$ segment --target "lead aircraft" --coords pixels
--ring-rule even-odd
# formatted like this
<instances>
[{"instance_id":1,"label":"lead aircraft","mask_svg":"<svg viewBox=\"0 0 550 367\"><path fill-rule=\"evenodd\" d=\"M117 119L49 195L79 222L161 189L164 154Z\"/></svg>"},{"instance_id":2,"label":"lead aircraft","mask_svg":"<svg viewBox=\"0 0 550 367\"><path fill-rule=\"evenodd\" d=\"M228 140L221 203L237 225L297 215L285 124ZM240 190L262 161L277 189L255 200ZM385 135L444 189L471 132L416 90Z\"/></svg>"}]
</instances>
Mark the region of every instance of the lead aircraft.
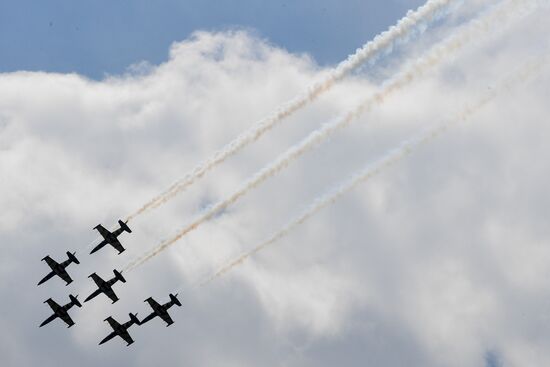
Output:
<instances>
[{"instance_id":1,"label":"lead aircraft","mask_svg":"<svg viewBox=\"0 0 550 367\"><path fill-rule=\"evenodd\" d=\"M118 254L122 253L125 249L122 245L118 239L118 236L123 232L133 233L129 227L128 228L127 222L123 222L122 220L119 220L118 223L120 225L119 229L112 232L103 227L100 223L93 229L96 229L104 239L100 244L93 248L90 254L92 254L100 249L106 245L109 244L119 252Z\"/></svg>"}]
</instances>

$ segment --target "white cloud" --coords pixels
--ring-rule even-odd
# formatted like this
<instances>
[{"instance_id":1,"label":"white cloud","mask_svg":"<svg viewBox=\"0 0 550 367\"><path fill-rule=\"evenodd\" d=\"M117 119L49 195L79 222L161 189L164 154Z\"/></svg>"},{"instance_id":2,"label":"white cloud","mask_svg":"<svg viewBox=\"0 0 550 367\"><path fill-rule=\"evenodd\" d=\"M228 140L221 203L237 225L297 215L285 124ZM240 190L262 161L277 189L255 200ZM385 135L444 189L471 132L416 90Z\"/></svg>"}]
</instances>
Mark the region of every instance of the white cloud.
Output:
<instances>
[{"instance_id":1,"label":"white cloud","mask_svg":"<svg viewBox=\"0 0 550 367\"><path fill-rule=\"evenodd\" d=\"M550 338L548 264L550 260L548 220L547 120L548 69L536 80L504 94L473 119L356 190L226 277L204 288L191 289L203 276L268 235L325 189L422 127L453 115L498 79L547 47L548 11L544 9L504 34L463 53L391 99L353 126L299 161L170 249L126 276L128 283L118 289L122 300L113 307L99 299L73 312L78 323L69 333L58 323L38 330L37 326L49 311L41 302L51 296L63 303L69 291L86 297L92 286L85 277L93 271L105 275L180 228L204 206L219 199L310 130L354 105L375 88L361 74L344 81L321 99L230 160L170 204L132 222L134 233L120 237L128 250L120 257L105 251L89 257L85 247L96 236L90 229L99 221L109 226L192 168L200 160L326 72L305 55L293 55L245 32L199 33L173 46L166 64L132 67L127 74L97 82L74 75L20 72L0 75L0 241L4 249L0 266L3 319L0 351L10 365L56 365L63 363L97 364L97 350L108 364L149 365L159 359L163 364L222 365L329 365L334 359L362 365L371 360L384 367L409 360L412 365L437 366L483 365L487 351L497 351L505 366L541 365L550 359L546 346ZM111 314L125 322L128 312L149 312L142 300L151 295L161 301L174 289L182 290L183 308L172 311L176 324L168 328L156 322L130 330L137 343L128 351L116 340L96 350L96 344L109 329L100 321ZM68 250L76 250L83 264L69 269L76 282L67 288L55 279L36 289L35 284L47 269L37 261L47 253L58 259Z\"/></svg>"}]
</instances>

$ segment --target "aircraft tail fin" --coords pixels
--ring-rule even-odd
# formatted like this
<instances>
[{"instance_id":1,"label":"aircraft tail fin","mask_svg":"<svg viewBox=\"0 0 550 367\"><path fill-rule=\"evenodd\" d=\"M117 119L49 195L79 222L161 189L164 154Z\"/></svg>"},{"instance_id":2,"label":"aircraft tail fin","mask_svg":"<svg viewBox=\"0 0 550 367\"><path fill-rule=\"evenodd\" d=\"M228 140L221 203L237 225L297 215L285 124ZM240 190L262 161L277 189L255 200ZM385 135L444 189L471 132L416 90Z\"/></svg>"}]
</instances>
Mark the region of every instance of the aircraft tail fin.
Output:
<instances>
[{"instance_id":1,"label":"aircraft tail fin","mask_svg":"<svg viewBox=\"0 0 550 367\"><path fill-rule=\"evenodd\" d=\"M114 273L116 279L124 283L126 283L126 280L125 279L120 272L115 269L114 271L113 269L113 273Z\"/></svg>"},{"instance_id":2,"label":"aircraft tail fin","mask_svg":"<svg viewBox=\"0 0 550 367\"><path fill-rule=\"evenodd\" d=\"M67 253L66 253L70 261L74 262L72 263L80 264L79 260L78 260L75 255L77 253L75 252L72 253L67 251Z\"/></svg>"},{"instance_id":3,"label":"aircraft tail fin","mask_svg":"<svg viewBox=\"0 0 550 367\"><path fill-rule=\"evenodd\" d=\"M77 300L78 295L74 296L73 295L69 295L69 297L72 303L77 306L80 307L82 307L81 303Z\"/></svg>"},{"instance_id":4,"label":"aircraft tail fin","mask_svg":"<svg viewBox=\"0 0 550 367\"><path fill-rule=\"evenodd\" d=\"M119 220L118 223L120 226L120 228L129 233L133 233L132 232L128 225L127 226L127 222L123 222L122 220Z\"/></svg>"},{"instance_id":5,"label":"aircraft tail fin","mask_svg":"<svg viewBox=\"0 0 550 367\"><path fill-rule=\"evenodd\" d=\"M169 296L172 303L177 305L181 307L182 305L178 298L177 297L178 294L170 294Z\"/></svg>"},{"instance_id":6,"label":"aircraft tail fin","mask_svg":"<svg viewBox=\"0 0 550 367\"><path fill-rule=\"evenodd\" d=\"M137 313L135 314L129 313L130 319L133 323L137 325L141 325L141 323L137 317Z\"/></svg>"}]
</instances>

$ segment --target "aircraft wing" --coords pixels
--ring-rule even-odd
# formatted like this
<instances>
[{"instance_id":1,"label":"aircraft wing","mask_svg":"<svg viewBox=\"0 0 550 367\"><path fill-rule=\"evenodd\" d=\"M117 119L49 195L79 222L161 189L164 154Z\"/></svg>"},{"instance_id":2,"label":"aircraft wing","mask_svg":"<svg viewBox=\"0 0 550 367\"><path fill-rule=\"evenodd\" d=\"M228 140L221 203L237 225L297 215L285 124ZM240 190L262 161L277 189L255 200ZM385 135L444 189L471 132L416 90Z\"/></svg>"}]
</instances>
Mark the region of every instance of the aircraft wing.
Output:
<instances>
[{"instance_id":1,"label":"aircraft wing","mask_svg":"<svg viewBox=\"0 0 550 367\"><path fill-rule=\"evenodd\" d=\"M74 322L68 314L67 312L63 312L58 315L69 327L75 324L74 323Z\"/></svg>"},{"instance_id":2,"label":"aircraft wing","mask_svg":"<svg viewBox=\"0 0 550 367\"><path fill-rule=\"evenodd\" d=\"M93 273L88 277L91 277L94 282L99 286L101 284L105 283L105 282L101 277L94 273Z\"/></svg>"},{"instance_id":3,"label":"aircraft wing","mask_svg":"<svg viewBox=\"0 0 550 367\"><path fill-rule=\"evenodd\" d=\"M66 270L62 269L64 270L59 270L59 271L55 273L67 283L71 283L72 281L72 279L66 271Z\"/></svg>"},{"instance_id":4,"label":"aircraft wing","mask_svg":"<svg viewBox=\"0 0 550 367\"><path fill-rule=\"evenodd\" d=\"M146 298L145 302L148 302L152 309L156 311L156 310L161 309L161 305L152 298L151 297L147 299Z\"/></svg>"},{"instance_id":5,"label":"aircraft wing","mask_svg":"<svg viewBox=\"0 0 550 367\"><path fill-rule=\"evenodd\" d=\"M62 307L54 301L51 298L45 301L45 303L47 303L54 312Z\"/></svg>"},{"instance_id":6,"label":"aircraft wing","mask_svg":"<svg viewBox=\"0 0 550 367\"><path fill-rule=\"evenodd\" d=\"M112 289L112 288L108 287L110 288L105 289L104 293L113 301L113 303L117 301L119 299L116 295Z\"/></svg>"},{"instance_id":7,"label":"aircraft wing","mask_svg":"<svg viewBox=\"0 0 550 367\"><path fill-rule=\"evenodd\" d=\"M50 267L51 268L53 269L54 265L55 266L59 264L49 256L47 256L42 259L42 260L46 262Z\"/></svg>"},{"instance_id":8,"label":"aircraft wing","mask_svg":"<svg viewBox=\"0 0 550 367\"><path fill-rule=\"evenodd\" d=\"M105 239L111 232L109 231L100 224L99 224L93 229L96 229Z\"/></svg>"},{"instance_id":9,"label":"aircraft wing","mask_svg":"<svg viewBox=\"0 0 550 367\"><path fill-rule=\"evenodd\" d=\"M128 343L128 345L133 343L134 341L131 337L127 331L128 330L122 330L118 332L118 335Z\"/></svg>"},{"instance_id":10,"label":"aircraft wing","mask_svg":"<svg viewBox=\"0 0 550 367\"><path fill-rule=\"evenodd\" d=\"M167 311L165 311L158 314L158 316L164 320L168 325L172 324L174 322L170 316Z\"/></svg>"},{"instance_id":11,"label":"aircraft wing","mask_svg":"<svg viewBox=\"0 0 550 367\"><path fill-rule=\"evenodd\" d=\"M118 322L111 317L109 317L104 321L108 321L108 322L113 329L114 330L115 330L121 326Z\"/></svg>"},{"instance_id":12,"label":"aircraft wing","mask_svg":"<svg viewBox=\"0 0 550 367\"><path fill-rule=\"evenodd\" d=\"M107 240L104 239L103 241L93 248L91 252L89 253L92 254L100 249L107 244Z\"/></svg>"},{"instance_id":13,"label":"aircraft wing","mask_svg":"<svg viewBox=\"0 0 550 367\"><path fill-rule=\"evenodd\" d=\"M113 239L110 243L117 251L122 252L125 250L122 245L118 239Z\"/></svg>"}]
</instances>

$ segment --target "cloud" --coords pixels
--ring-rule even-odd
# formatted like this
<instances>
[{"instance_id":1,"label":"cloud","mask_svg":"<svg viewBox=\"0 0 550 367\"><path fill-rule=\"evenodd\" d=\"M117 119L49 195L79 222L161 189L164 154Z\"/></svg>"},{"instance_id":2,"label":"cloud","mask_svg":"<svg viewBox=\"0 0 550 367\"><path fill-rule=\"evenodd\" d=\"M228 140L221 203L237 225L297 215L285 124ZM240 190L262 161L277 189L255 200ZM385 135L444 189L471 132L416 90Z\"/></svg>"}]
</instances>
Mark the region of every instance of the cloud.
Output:
<instances>
[{"instance_id":1,"label":"cloud","mask_svg":"<svg viewBox=\"0 0 550 367\"><path fill-rule=\"evenodd\" d=\"M68 330L56 322L43 329L36 327L50 312L41 302L50 296L64 304L69 292L85 297L94 287L86 277L95 270L103 277L189 221L201 208L224 197L255 171L325 121L335 118L375 91L377 83L363 72L352 76L258 142L242 151L175 201L134 221L132 234L120 238L128 250L119 257L106 249L89 257L85 247L96 237L91 228L101 221L107 227L148 200L230 139L327 71L306 55L294 55L246 32L195 33L191 38L174 44L165 64L130 67L126 74L93 81L74 74L23 72L0 74L0 242L4 251L0 262L1 332L0 352L6 365L113 364L146 366L152 363L206 365L330 365L342 360L347 365L402 365L404 360L419 366L507 365L548 364L548 260L547 189L550 182L547 167L548 70L534 81L503 94L467 123L424 148L323 211L274 246L205 288L192 287L228 260L262 240L329 187L422 128L460 110L501 77L547 48L548 10L544 8L511 29L465 51L405 89L303 158L165 253L124 276L129 281L118 290L121 300L113 306L98 297L73 313L78 325ZM110 330L101 320L110 315L123 322L129 312L148 313L144 299L150 295L162 302L171 291L181 290L183 307L172 312L176 324L168 328L157 321L130 331L136 342L130 349L115 340L100 347L96 345ZM67 287L55 279L37 288L36 283L48 269L38 260L47 254L60 259L67 250L76 251L82 264L69 270L76 282ZM421 51L412 46L395 55L389 69ZM420 48L441 35L438 30L424 36Z\"/></svg>"}]
</instances>

